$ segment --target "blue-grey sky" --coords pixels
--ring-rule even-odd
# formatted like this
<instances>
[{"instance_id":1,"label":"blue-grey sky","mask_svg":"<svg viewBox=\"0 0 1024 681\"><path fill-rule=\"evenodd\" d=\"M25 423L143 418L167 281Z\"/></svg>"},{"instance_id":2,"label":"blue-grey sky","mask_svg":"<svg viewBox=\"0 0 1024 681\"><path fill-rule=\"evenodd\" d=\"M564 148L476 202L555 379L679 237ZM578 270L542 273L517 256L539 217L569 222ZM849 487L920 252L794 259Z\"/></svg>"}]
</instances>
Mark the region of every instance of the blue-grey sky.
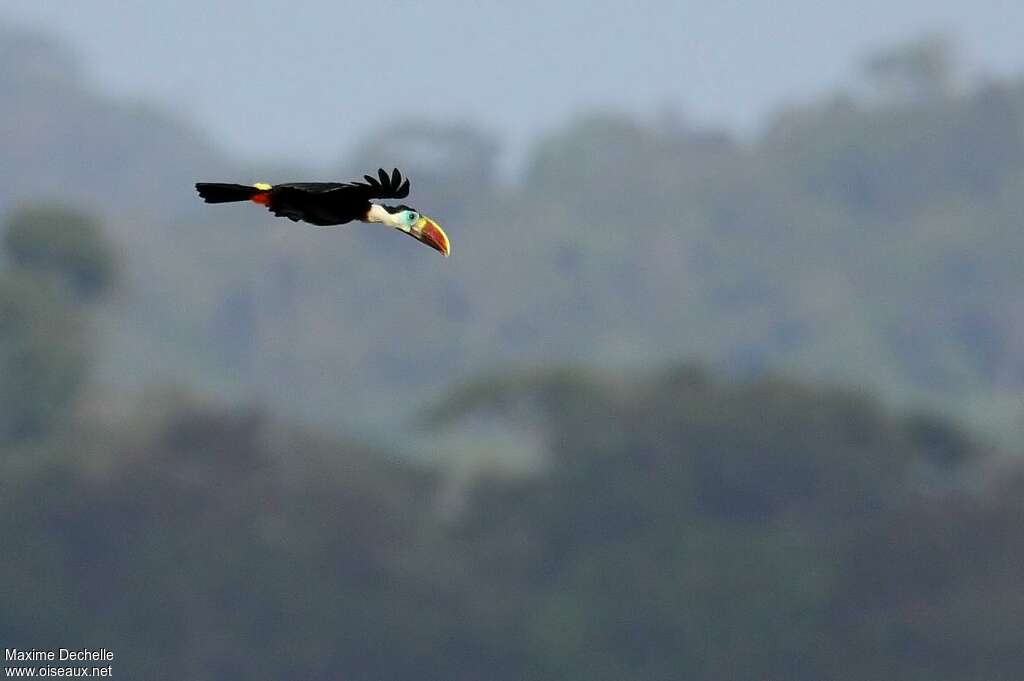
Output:
<instances>
[{"instance_id":1,"label":"blue-grey sky","mask_svg":"<svg viewBox=\"0 0 1024 681\"><path fill-rule=\"evenodd\" d=\"M195 120L233 153L255 159L274 157L322 165L338 159L364 134L380 122L406 116L476 121L497 134L512 152L537 132L555 127L580 110L607 107L649 115L671 108L696 121L745 130L786 101L801 100L853 79L857 59L872 49L938 29L957 37L970 67L999 74L1024 70L1024 2L1017 0L635 0L631 2L524 0L509 3L462 0L371 0L362 2L253 0L137 2L114 0L3 0L0 21L43 27L67 38L81 53L96 85L105 91L153 100Z\"/></svg>"}]
</instances>

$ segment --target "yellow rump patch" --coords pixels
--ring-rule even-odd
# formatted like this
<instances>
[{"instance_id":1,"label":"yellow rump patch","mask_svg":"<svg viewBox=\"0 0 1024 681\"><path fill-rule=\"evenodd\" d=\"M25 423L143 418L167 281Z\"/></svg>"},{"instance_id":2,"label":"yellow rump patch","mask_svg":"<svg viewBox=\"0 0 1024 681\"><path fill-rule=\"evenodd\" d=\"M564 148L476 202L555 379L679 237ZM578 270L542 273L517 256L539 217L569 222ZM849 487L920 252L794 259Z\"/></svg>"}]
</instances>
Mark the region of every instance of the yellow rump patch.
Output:
<instances>
[{"instance_id":1,"label":"yellow rump patch","mask_svg":"<svg viewBox=\"0 0 1024 681\"><path fill-rule=\"evenodd\" d=\"M264 191L268 191L272 189L272 184L264 183L255 183L253 186L257 189Z\"/></svg>"}]
</instances>

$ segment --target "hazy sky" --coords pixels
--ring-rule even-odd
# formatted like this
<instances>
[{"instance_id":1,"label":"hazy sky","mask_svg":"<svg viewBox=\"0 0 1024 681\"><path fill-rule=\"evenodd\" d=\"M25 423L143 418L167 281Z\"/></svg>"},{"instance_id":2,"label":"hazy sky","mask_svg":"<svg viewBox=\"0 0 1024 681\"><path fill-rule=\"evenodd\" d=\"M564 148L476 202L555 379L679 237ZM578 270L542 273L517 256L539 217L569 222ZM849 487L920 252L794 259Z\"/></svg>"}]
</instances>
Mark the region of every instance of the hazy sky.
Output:
<instances>
[{"instance_id":1,"label":"hazy sky","mask_svg":"<svg viewBox=\"0 0 1024 681\"><path fill-rule=\"evenodd\" d=\"M375 124L403 116L471 119L498 133L512 152L536 131L553 128L581 109L607 106L649 115L672 106L695 120L744 129L787 100L803 99L853 78L856 59L871 49L937 29L957 36L972 67L998 73L1024 71L1024 1L1011 0L734 0L603 2L599 0L534 0L507 2L364 0L360 2L255 0L143 2L116 0L2 0L0 20L49 28L76 45L100 89L154 100L199 122L232 152L255 158L280 156L303 162L325 163L336 159Z\"/></svg>"}]
</instances>

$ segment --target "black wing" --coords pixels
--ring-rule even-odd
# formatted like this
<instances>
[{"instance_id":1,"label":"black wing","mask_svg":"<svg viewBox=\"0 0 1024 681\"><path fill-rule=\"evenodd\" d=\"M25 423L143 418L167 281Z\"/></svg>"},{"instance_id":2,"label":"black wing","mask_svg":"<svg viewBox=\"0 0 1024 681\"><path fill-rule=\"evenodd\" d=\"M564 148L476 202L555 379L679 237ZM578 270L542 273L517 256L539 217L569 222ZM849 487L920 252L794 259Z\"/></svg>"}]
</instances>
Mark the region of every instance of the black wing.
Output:
<instances>
[{"instance_id":1,"label":"black wing","mask_svg":"<svg viewBox=\"0 0 1024 681\"><path fill-rule=\"evenodd\" d=\"M409 195L410 181L403 178L397 167L390 175L383 169L378 169L378 177L364 176L365 182L339 183L292 183L275 185L269 195L268 208L276 215L297 221L301 220L319 225L343 224L352 220L364 219L373 199L400 199Z\"/></svg>"},{"instance_id":2,"label":"black wing","mask_svg":"<svg viewBox=\"0 0 1024 681\"><path fill-rule=\"evenodd\" d=\"M348 183L326 182L307 182L305 183L289 183L273 185L273 189L287 189L302 193L319 194L336 190L350 186Z\"/></svg>"},{"instance_id":3,"label":"black wing","mask_svg":"<svg viewBox=\"0 0 1024 681\"><path fill-rule=\"evenodd\" d=\"M378 171L378 178L368 175L364 176L365 182L350 183L347 187L356 188L369 193L368 199L400 199L408 196L410 188L410 183L408 179L403 179L399 170L395 167L390 176L382 167Z\"/></svg>"},{"instance_id":4,"label":"black wing","mask_svg":"<svg viewBox=\"0 0 1024 681\"><path fill-rule=\"evenodd\" d=\"M363 182L337 183L316 182L312 183L292 183L275 185L275 189L285 189L295 193L325 194L327 193L341 195L355 199L400 199L408 196L410 188L410 181L403 178L399 170L395 167L390 175L382 168L378 170L378 178L365 174Z\"/></svg>"}]
</instances>

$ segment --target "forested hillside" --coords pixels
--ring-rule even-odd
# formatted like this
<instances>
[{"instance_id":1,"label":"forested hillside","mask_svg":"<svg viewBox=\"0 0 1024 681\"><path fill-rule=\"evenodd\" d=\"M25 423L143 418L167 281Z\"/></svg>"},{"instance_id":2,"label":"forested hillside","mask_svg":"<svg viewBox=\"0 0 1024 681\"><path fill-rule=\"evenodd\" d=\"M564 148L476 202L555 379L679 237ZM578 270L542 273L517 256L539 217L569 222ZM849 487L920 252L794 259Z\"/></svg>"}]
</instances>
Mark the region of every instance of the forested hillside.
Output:
<instances>
[{"instance_id":1,"label":"forested hillside","mask_svg":"<svg viewBox=\"0 0 1024 681\"><path fill-rule=\"evenodd\" d=\"M323 231L275 220L255 206L205 206L192 193L193 180L294 180L305 171L233 163L186 123L94 92L74 55L46 37L0 31L0 510L0 641L11 648L108 648L115 679L607 680L1008 681L1023 677L1024 465L1015 439L1024 375L1020 214L1024 208L1024 81L963 82L952 78L941 43L906 46L869 60L861 86L782 111L751 140L669 119L655 123L607 113L582 116L536 142L515 182L497 181L498 140L470 126L416 120L394 123L337 162L337 177L397 164L413 178L415 206L441 220L454 241L448 261L396 233L365 226Z\"/></svg>"},{"instance_id":2,"label":"forested hillside","mask_svg":"<svg viewBox=\"0 0 1024 681\"><path fill-rule=\"evenodd\" d=\"M981 446L968 434L932 415L894 416L865 396L772 379L727 383L696 367L681 365L627 383L585 370L543 372L480 381L437 408L454 419L517 418L514 428L535 430L544 444L544 467L531 475L483 477L450 503L447 472L404 462L386 451L310 436L256 410L214 409L179 397L145 401L133 409L129 426L113 428L91 420L64 423L46 437L0 446L0 572L7 597L0 599L0 639L26 649L62 641L115 651L115 674L145 679L538 679L847 680L886 678L927 681L1015 678L1024 663L1019 629L1024 549L1017 527L1024 497L1024 471Z\"/></svg>"}]
</instances>

